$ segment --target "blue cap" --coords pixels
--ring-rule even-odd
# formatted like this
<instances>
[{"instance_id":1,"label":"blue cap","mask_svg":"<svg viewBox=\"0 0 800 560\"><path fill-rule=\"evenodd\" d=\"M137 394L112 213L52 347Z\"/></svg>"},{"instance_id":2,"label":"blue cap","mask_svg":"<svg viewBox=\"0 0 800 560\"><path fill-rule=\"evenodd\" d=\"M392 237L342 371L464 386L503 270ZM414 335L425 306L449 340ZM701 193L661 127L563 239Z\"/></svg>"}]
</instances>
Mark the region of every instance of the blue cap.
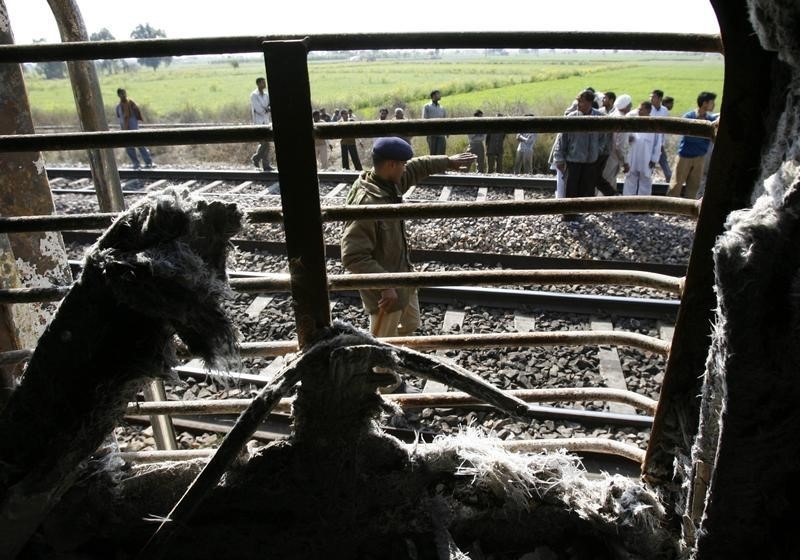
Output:
<instances>
[{"instance_id":1,"label":"blue cap","mask_svg":"<svg viewBox=\"0 0 800 560\"><path fill-rule=\"evenodd\" d=\"M375 140L373 144L372 155L384 160L407 161L413 157L413 151L409 143L402 139L395 137L382 137Z\"/></svg>"}]
</instances>

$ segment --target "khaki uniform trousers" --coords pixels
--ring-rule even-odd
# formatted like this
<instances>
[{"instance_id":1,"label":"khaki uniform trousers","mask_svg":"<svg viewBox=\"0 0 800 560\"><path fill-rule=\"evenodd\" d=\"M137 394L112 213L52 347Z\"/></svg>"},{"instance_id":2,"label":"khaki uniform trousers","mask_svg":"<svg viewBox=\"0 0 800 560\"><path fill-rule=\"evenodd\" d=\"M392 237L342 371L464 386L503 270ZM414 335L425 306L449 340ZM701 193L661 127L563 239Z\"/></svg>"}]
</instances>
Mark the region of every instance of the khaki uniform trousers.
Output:
<instances>
[{"instance_id":1,"label":"khaki uniform trousers","mask_svg":"<svg viewBox=\"0 0 800 560\"><path fill-rule=\"evenodd\" d=\"M415 290L409 299L409 303L404 309L384 314L378 326L379 313L370 314L370 332L377 337L386 337L407 336L412 334L420 325L420 312L417 291ZM379 326L377 333L375 328Z\"/></svg>"},{"instance_id":2,"label":"khaki uniform trousers","mask_svg":"<svg viewBox=\"0 0 800 560\"><path fill-rule=\"evenodd\" d=\"M676 158L675 167L670 182L667 194L669 196L680 197L684 182L686 185L685 198L695 199L701 183L706 157L700 156L689 158L679 156Z\"/></svg>"}]
</instances>

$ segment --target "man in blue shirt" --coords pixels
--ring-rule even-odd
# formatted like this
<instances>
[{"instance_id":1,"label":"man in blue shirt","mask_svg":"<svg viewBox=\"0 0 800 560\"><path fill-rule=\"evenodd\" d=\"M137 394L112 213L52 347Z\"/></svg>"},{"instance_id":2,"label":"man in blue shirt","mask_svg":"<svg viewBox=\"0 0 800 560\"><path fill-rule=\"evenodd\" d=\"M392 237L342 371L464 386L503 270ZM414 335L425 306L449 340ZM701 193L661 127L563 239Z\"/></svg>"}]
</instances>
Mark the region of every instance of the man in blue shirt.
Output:
<instances>
[{"instance_id":1,"label":"man in blue shirt","mask_svg":"<svg viewBox=\"0 0 800 560\"><path fill-rule=\"evenodd\" d=\"M685 182L685 197L693 199L697 196L703 174L705 158L710 146L711 139L691 136L683 136L680 142L674 170L667 195L680 197ZM715 105L716 93L702 92L697 97L697 109L684 114L682 118L701 119L718 124L718 115L711 113Z\"/></svg>"}]
</instances>

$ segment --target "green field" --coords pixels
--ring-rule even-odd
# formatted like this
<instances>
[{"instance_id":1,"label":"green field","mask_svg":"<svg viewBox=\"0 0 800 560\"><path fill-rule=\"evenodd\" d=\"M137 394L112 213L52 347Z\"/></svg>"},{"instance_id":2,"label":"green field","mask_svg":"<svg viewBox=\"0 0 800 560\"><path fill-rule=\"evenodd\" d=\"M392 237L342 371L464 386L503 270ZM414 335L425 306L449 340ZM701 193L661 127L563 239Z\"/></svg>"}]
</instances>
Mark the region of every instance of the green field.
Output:
<instances>
[{"instance_id":1,"label":"green field","mask_svg":"<svg viewBox=\"0 0 800 560\"><path fill-rule=\"evenodd\" d=\"M580 89L590 85L598 89L631 94L636 101L646 99L652 88L659 88L676 98L676 111L682 112L693 107L696 94L703 90L722 92L723 64L721 57L715 56L608 54L587 55L499 56L450 57L437 60L309 61L313 103L318 107L352 107L361 119L373 118L380 106L405 107L409 118L418 117L431 89L437 88L443 92L442 104L448 108L451 116L468 116L479 106L488 114L499 112L509 114L559 114ZM184 63L176 61L172 66L100 76L102 93L110 117L113 113L117 87L124 87L142 108L148 122L245 122L249 119L248 98L256 77L265 73L261 61L242 62L237 68L224 61ZM44 80L29 71L26 81L36 125L76 123L74 104L68 80Z\"/></svg>"}]
</instances>

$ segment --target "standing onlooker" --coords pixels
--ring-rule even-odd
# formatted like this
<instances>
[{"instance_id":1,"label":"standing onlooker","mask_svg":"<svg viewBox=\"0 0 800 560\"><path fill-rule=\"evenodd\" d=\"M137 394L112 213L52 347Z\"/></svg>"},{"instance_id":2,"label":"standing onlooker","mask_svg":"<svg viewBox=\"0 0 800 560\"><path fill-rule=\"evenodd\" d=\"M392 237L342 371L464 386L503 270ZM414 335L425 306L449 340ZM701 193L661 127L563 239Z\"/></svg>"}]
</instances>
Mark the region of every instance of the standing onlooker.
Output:
<instances>
[{"instance_id":1,"label":"standing onlooker","mask_svg":"<svg viewBox=\"0 0 800 560\"><path fill-rule=\"evenodd\" d=\"M528 133L519 133L516 135L517 147L513 169L513 174L519 174L524 167L524 174L532 174L533 170L532 162L533 160L533 149L539 134L532 132ZM535 116L532 114L527 114L524 116Z\"/></svg>"},{"instance_id":2,"label":"standing onlooker","mask_svg":"<svg viewBox=\"0 0 800 560\"><path fill-rule=\"evenodd\" d=\"M488 164L488 173L502 173L502 165L505 139L507 134L500 132L498 133L488 133L486 137L486 149ZM505 116L501 113L497 113L497 117Z\"/></svg>"},{"instance_id":3,"label":"standing onlooker","mask_svg":"<svg viewBox=\"0 0 800 560\"><path fill-rule=\"evenodd\" d=\"M412 186L429 175L469 166L474 160L474 155L466 153L450 156L426 156L414 158L411 146L398 137L377 138L372 146L373 169L361 173L348 192L346 203L350 205L393 204L403 203L402 195ZM413 271L413 266L409 259L408 239L403 220L361 219L345 222L341 245L341 262L349 273L364 274ZM416 287L398 287L359 290L363 304L370 317L370 332L377 337L410 335L420 324L419 302Z\"/></svg>"},{"instance_id":4,"label":"standing onlooker","mask_svg":"<svg viewBox=\"0 0 800 560\"><path fill-rule=\"evenodd\" d=\"M319 111L320 115L320 120L324 122L331 122L332 118L329 114L328 115L325 108L321 108Z\"/></svg>"},{"instance_id":5,"label":"standing onlooker","mask_svg":"<svg viewBox=\"0 0 800 560\"><path fill-rule=\"evenodd\" d=\"M355 170L362 171L362 165L359 156L356 144L356 139L353 137L347 137L340 140L342 163L343 168L349 170L349 157L351 157ZM342 112L340 122L347 122L350 121L346 112Z\"/></svg>"},{"instance_id":6,"label":"standing onlooker","mask_svg":"<svg viewBox=\"0 0 800 560\"><path fill-rule=\"evenodd\" d=\"M606 91L602 96L601 106L598 110L603 114L608 115L612 113L614 109L614 104L616 100L616 94L610 91Z\"/></svg>"},{"instance_id":7,"label":"standing onlooker","mask_svg":"<svg viewBox=\"0 0 800 560\"><path fill-rule=\"evenodd\" d=\"M389 112L388 108L384 107L381 107L379 111L379 120L383 121L387 120Z\"/></svg>"},{"instance_id":8,"label":"standing onlooker","mask_svg":"<svg viewBox=\"0 0 800 560\"><path fill-rule=\"evenodd\" d=\"M688 136L683 136L679 144L678 153L675 163L675 170L667 194L669 196L681 196L681 191L686 183L685 198L696 198L703 174L705 160L711 141L707 138ZM716 94L711 92L701 92L697 98L697 109L684 114L683 118L704 120L712 122L718 125L718 115L712 114L715 104Z\"/></svg>"},{"instance_id":9,"label":"standing onlooker","mask_svg":"<svg viewBox=\"0 0 800 560\"><path fill-rule=\"evenodd\" d=\"M623 194L627 196L637 195L648 196L652 194L652 173L658 161L660 152L660 142L658 133L646 132L629 133L629 148L626 162L629 167L624 183ZM651 115L652 105L649 101L643 101L636 112L630 112L632 117L639 116L643 117Z\"/></svg>"},{"instance_id":10,"label":"standing onlooker","mask_svg":"<svg viewBox=\"0 0 800 560\"><path fill-rule=\"evenodd\" d=\"M342 119L341 118L341 112L339 108L336 108L332 116L331 122L337 122Z\"/></svg>"},{"instance_id":11,"label":"standing onlooker","mask_svg":"<svg viewBox=\"0 0 800 560\"><path fill-rule=\"evenodd\" d=\"M315 147L318 167L321 171L327 168L329 160L328 144L327 139L315 138ZM321 111L315 109L312 113L312 118L314 123L324 122L321 118Z\"/></svg>"},{"instance_id":12,"label":"standing onlooker","mask_svg":"<svg viewBox=\"0 0 800 560\"><path fill-rule=\"evenodd\" d=\"M394 110L394 120L405 120L405 114L403 109L399 107ZM400 138L410 144L411 144L411 137L397 136Z\"/></svg>"},{"instance_id":13,"label":"standing onlooker","mask_svg":"<svg viewBox=\"0 0 800 560\"><path fill-rule=\"evenodd\" d=\"M558 170L565 174L565 196L569 198L594 196L594 192L597 181L597 169L596 164L603 139L603 133L583 132L563 132L559 136L554 147L553 159ZM568 114L569 117L586 116L599 116L600 112L592 106L595 96L592 91L584 90L577 97L577 110ZM577 219L577 215L565 214L562 219L567 222Z\"/></svg>"},{"instance_id":14,"label":"standing onlooker","mask_svg":"<svg viewBox=\"0 0 800 560\"><path fill-rule=\"evenodd\" d=\"M486 151L485 147L486 133L475 133L473 134L468 134L469 147L467 151L476 155L477 159L477 173L486 173L486 160L485 155ZM474 117L483 117L483 112L479 109L474 112Z\"/></svg>"},{"instance_id":15,"label":"standing onlooker","mask_svg":"<svg viewBox=\"0 0 800 560\"><path fill-rule=\"evenodd\" d=\"M423 107L422 119L439 118L446 118L446 110L440 104L441 94L439 90L433 90L430 95L431 101ZM446 155L446 135L432 135L427 137L427 141L429 149L430 155Z\"/></svg>"},{"instance_id":16,"label":"standing onlooker","mask_svg":"<svg viewBox=\"0 0 800 560\"><path fill-rule=\"evenodd\" d=\"M613 196L617 194L616 185L612 185L603 179L603 172L610 154L611 146L613 139L613 133L602 133L602 141L598 158L596 163L597 169L597 183L596 187L604 196ZM613 92L609 91L603 94L595 94L595 99L600 98L600 106L598 110L602 115L610 115L614 109L614 103L617 95Z\"/></svg>"},{"instance_id":17,"label":"standing onlooker","mask_svg":"<svg viewBox=\"0 0 800 560\"><path fill-rule=\"evenodd\" d=\"M139 127L139 122L143 120L141 111L133 100L127 98L126 90L120 88L116 91L120 101L115 110L118 119L122 130L137 130ZM132 163L134 169L140 169L140 163L136 151L137 148L129 146L125 150ZM155 167L149 151L146 147L137 147L147 168Z\"/></svg>"},{"instance_id":18,"label":"standing onlooker","mask_svg":"<svg viewBox=\"0 0 800 560\"><path fill-rule=\"evenodd\" d=\"M629 133L625 132L617 132L612 134L607 161L601 171L602 176L601 181L607 185L607 190L613 190L616 195L617 177L621 166L625 174L629 172L629 165L627 162L627 157L629 145ZM614 107L608 117L624 117L629 113L632 107L632 97L626 94L622 94L615 100Z\"/></svg>"},{"instance_id":19,"label":"standing onlooker","mask_svg":"<svg viewBox=\"0 0 800 560\"><path fill-rule=\"evenodd\" d=\"M669 164L669 156L667 153L667 135L663 135L662 140L661 152L659 161L659 165L664 173L667 184L671 181L672 171ZM671 114L674 104L674 98L670 96L663 96L662 104Z\"/></svg>"},{"instance_id":20,"label":"standing onlooker","mask_svg":"<svg viewBox=\"0 0 800 560\"><path fill-rule=\"evenodd\" d=\"M269 125L271 112L269 96L265 90L266 86L265 78L259 76L256 80L257 88L250 94L251 120L254 125ZM269 142L265 140L259 144L256 154L251 155L251 161L255 167L262 167L264 171L272 171L273 169L269 163Z\"/></svg>"},{"instance_id":21,"label":"standing onlooker","mask_svg":"<svg viewBox=\"0 0 800 560\"><path fill-rule=\"evenodd\" d=\"M669 117L669 110L665 103L663 105L664 93L662 90L655 89L651 94L650 99L652 107L650 117ZM667 182L671 180L672 173L664 149L665 134L661 133L657 133L660 146L660 151L659 162Z\"/></svg>"}]
</instances>

